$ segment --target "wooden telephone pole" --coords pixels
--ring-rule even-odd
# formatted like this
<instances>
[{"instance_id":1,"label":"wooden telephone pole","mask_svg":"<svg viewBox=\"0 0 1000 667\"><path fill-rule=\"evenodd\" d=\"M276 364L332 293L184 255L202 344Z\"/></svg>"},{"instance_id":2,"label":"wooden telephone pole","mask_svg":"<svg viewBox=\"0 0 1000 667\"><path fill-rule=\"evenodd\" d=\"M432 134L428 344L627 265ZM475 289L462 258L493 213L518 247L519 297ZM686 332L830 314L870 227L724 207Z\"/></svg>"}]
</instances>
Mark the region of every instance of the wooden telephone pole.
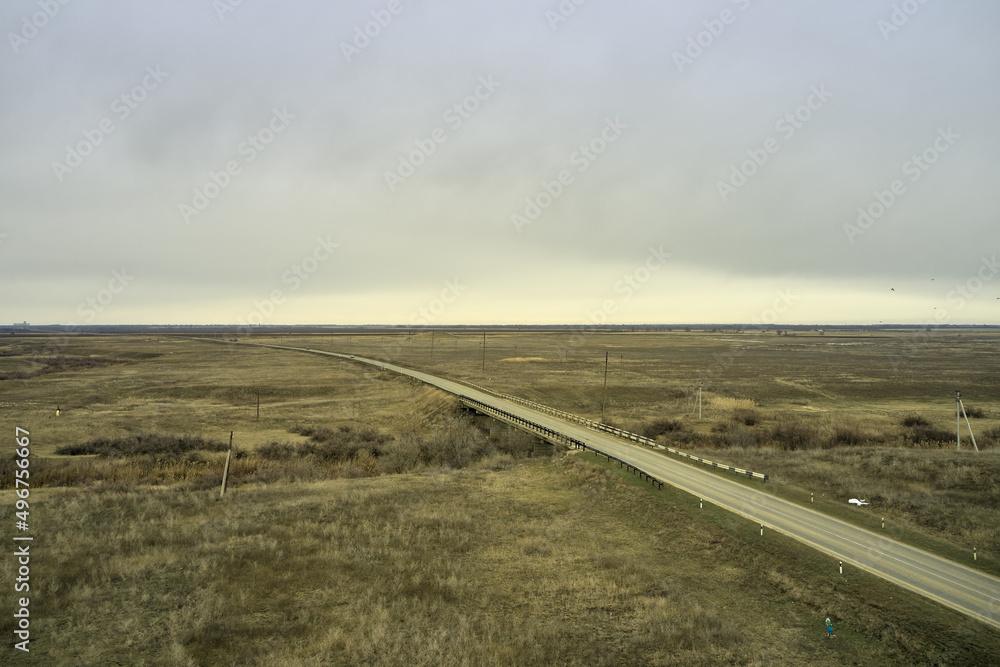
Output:
<instances>
[{"instance_id":1,"label":"wooden telephone pole","mask_svg":"<svg viewBox=\"0 0 1000 667\"><path fill-rule=\"evenodd\" d=\"M232 453L233 433L231 430L229 448L226 459L220 494L220 499L223 498L227 487L228 475Z\"/></svg>"},{"instance_id":2,"label":"wooden telephone pole","mask_svg":"<svg viewBox=\"0 0 1000 667\"><path fill-rule=\"evenodd\" d=\"M962 417L964 417L967 427L969 431L971 440L976 452L979 452L964 406L961 399L960 391L956 391L956 439L957 449L960 449L961 441L960 427Z\"/></svg>"},{"instance_id":3,"label":"wooden telephone pole","mask_svg":"<svg viewBox=\"0 0 1000 667\"><path fill-rule=\"evenodd\" d=\"M606 393L607 388L608 368L608 362L609 354L606 350L604 381L602 396L602 407L601 422L604 423L605 419Z\"/></svg>"}]
</instances>

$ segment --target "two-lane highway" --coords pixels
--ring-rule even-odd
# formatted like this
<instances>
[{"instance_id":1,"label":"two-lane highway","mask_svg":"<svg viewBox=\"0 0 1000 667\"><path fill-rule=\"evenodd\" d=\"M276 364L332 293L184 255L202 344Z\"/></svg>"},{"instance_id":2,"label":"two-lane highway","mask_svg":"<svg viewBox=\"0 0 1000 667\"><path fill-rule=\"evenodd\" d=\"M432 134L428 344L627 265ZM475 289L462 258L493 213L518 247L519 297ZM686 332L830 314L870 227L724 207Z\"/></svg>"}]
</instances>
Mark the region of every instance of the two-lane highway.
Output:
<instances>
[{"instance_id":1,"label":"two-lane highway","mask_svg":"<svg viewBox=\"0 0 1000 667\"><path fill-rule=\"evenodd\" d=\"M859 567L993 626L1000 627L1000 579L767 494L715 474L573 422L496 397L460 383L376 360L329 352L281 346L266 346L282 349L302 351L348 359L407 375L451 393L472 398L578 440L627 462L676 487L824 552L850 566Z\"/></svg>"}]
</instances>

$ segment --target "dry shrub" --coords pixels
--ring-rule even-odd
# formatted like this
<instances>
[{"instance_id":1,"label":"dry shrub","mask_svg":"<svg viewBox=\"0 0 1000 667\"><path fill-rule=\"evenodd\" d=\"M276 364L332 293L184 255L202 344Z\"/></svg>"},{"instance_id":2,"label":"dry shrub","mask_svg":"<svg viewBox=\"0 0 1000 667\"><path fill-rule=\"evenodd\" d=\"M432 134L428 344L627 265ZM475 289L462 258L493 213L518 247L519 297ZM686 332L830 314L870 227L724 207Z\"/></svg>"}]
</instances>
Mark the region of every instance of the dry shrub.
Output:
<instances>
[{"instance_id":1,"label":"dry shrub","mask_svg":"<svg viewBox=\"0 0 1000 667\"><path fill-rule=\"evenodd\" d=\"M758 438L756 433L753 428L737 423L729 423L724 426L722 430L722 441L726 446L737 448L751 448L758 446Z\"/></svg>"},{"instance_id":2,"label":"dry shrub","mask_svg":"<svg viewBox=\"0 0 1000 667\"><path fill-rule=\"evenodd\" d=\"M273 441L256 449L257 454L267 460L287 460L296 455L296 448L294 444L286 442L281 443Z\"/></svg>"},{"instance_id":3,"label":"dry shrub","mask_svg":"<svg viewBox=\"0 0 1000 667\"><path fill-rule=\"evenodd\" d=\"M444 466L456 469L463 468L477 460L494 452L494 447L485 435L468 422L451 417L447 419L433 432L432 437L420 440L419 452L421 463L433 466Z\"/></svg>"},{"instance_id":4,"label":"dry shrub","mask_svg":"<svg viewBox=\"0 0 1000 667\"><path fill-rule=\"evenodd\" d=\"M955 436L954 432L947 431L928 425L917 425L902 434L903 441L908 444L919 447L938 447L943 443L953 443Z\"/></svg>"},{"instance_id":5,"label":"dry shrub","mask_svg":"<svg viewBox=\"0 0 1000 667\"><path fill-rule=\"evenodd\" d=\"M226 451L229 444L216 440L208 440L200 436L185 435L181 436L153 433L147 433L113 438L101 436L80 444L58 447L56 453L62 455L95 455L104 457L148 454L160 456L176 456L195 451Z\"/></svg>"},{"instance_id":6,"label":"dry shrub","mask_svg":"<svg viewBox=\"0 0 1000 667\"><path fill-rule=\"evenodd\" d=\"M784 450L797 450L818 448L819 442L817 430L812 426L798 422L780 422L772 428L769 435L771 443Z\"/></svg>"},{"instance_id":7,"label":"dry shrub","mask_svg":"<svg viewBox=\"0 0 1000 667\"><path fill-rule=\"evenodd\" d=\"M747 426L753 426L762 421L762 417L758 411L754 409L740 408L733 411L732 420Z\"/></svg>"},{"instance_id":8,"label":"dry shrub","mask_svg":"<svg viewBox=\"0 0 1000 667\"><path fill-rule=\"evenodd\" d=\"M387 444L378 460L378 469L383 474L395 474L404 473L416 469L420 463L420 454L421 444L419 438L412 434L406 434Z\"/></svg>"},{"instance_id":9,"label":"dry shrub","mask_svg":"<svg viewBox=\"0 0 1000 667\"><path fill-rule=\"evenodd\" d=\"M684 430L684 425L679 419L665 418L658 418L642 426L639 433L647 438L654 439L659 436L671 433L677 433Z\"/></svg>"},{"instance_id":10,"label":"dry shrub","mask_svg":"<svg viewBox=\"0 0 1000 667\"><path fill-rule=\"evenodd\" d=\"M511 429L504 432L502 436L496 440L495 445L497 451L501 452L515 459L529 457L533 452L536 440L536 436L517 429Z\"/></svg>"},{"instance_id":11,"label":"dry shrub","mask_svg":"<svg viewBox=\"0 0 1000 667\"><path fill-rule=\"evenodd\" d=\"M858 446L863 445L869 442L869 436L857 427L840 424L834 427L834 432L830 443L836 446Z\"/></svg>"},{"instance_id":12,"label":"dry shrub","mask_svg":"<svg viewBox=\"0 0 1000 667\"><path fill-rule=\"evenodd\" d=\"M362 450L368 450L373 456L380 457L384 445L391 440L391 437L374 428L369 427L358 429L343 424L336 429L326 427L304 426L295 426L291 431L308 437L310 441L296 445L296 453L300 456L312 456L320 460L341 461L350 461Z\"/></svg>"}]
</instances>

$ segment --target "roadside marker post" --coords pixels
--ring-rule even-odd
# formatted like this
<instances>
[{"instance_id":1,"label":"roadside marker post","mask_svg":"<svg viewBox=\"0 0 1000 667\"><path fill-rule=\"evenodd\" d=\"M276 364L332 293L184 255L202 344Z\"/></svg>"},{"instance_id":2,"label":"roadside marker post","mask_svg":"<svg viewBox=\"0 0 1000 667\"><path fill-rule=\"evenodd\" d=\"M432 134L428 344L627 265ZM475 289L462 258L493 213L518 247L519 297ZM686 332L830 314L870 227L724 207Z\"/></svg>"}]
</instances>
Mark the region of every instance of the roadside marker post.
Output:
<instances>
[{"instance_id":1,"label":"roadside marker post","mask_svg":"<svg viewBox=\"0 0 1000 667\"><path fill-rule=\"evenodd\" d=\"M839 561L839 573L842 574L843 574L843 565L842 561Z\"/></svg>"}]
</instances>

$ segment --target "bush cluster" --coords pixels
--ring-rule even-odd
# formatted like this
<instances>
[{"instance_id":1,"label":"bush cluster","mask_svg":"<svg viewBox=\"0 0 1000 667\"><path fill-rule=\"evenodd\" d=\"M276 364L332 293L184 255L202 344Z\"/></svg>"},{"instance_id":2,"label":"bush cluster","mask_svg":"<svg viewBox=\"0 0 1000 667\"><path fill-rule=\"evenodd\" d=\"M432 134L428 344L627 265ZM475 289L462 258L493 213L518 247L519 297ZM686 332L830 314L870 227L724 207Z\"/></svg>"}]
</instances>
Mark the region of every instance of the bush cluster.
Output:
<instances>
[{"instance_id":1,"label":"bush cluster","mask_svg":"<svg viewBox=\"0 0 1000 667\"><path fill-rule=\"evenodd\" d=\"M515 459L530 455L534 445L534 437L519 431L510 431L494 442L464 419L450 416L442 420L428 436L410 432L395 439L373 428L354 429L346 425L335 429L311 426L297 426L291 431L310 438L304 443L272 442L257 449L257 454L266 460L281 461L306 458L321 461L348 463L364 462L363 469L384 474L401 473L424 467L444 467L459 469L499 453Z\"/></svg>"},{"instance_id":2,"label":"bush cluster","mask_svg":"<svg viewBox=\"0 0 1000 667\"><path fill-rule=\"evenodd\" d=\"M871 430L850 422L818 423L792 418L777 420L772 418L764 419L755 409L735 409L728 419L714 423L710 433L688 431L683 421L663 418L636 425L633 430L649 437L656 437L661 443L679 447L714 448L765 448L789 451L830 449L837 447L885 446L903 446L925 448L937 448L954 444L955 432L935 427L923 416L913 414L903 417L897 429ZM1000 443L1000 427L977 434L977 438L988 446Z\"/></svg>"},{"instance_id":3,"label":"bush cluster","mask_svg":"<svg viewBox=\"0 0 1000 667\"><path fill-rule=\"evenodd\" d=\"M640 434L647 438L654 439L659 436L669 433L675 433L684 430L684 425L680 420L668 418L660 418L652 421L642 427Z\"/></svg>"},{"instance_id":4,"label":"bush cluster","mask_svg":"<svg viewBox=\"0 0 1000 667\"><path fill-rule=\"evenodd\" d=\"M494 468L509 467L515 460L533 454L534 436L512 429L497 439L490 439L470 421L457 415L447 414L442 417L427 434L409 433L395 438L375 428L297 426L290 431L309 437L307 441L294 443L272 441L252 451L233 450L236 454L230 480L231 484L291 481L312 481L341 477L360 477L407 472L424 468L463 468L475 463ZM120 437L97 437L86 442L57 448L57 454L94 456L83 461L66 459L40 459L32 465L32 481L40 486L85 486L104 491L144 484L178 484L187 489L206 489L220 486L226 443L197 436L147 433ZM13 457L2 457L0 461L0 489L13 486L15 467Z\"/></svg>"},{"instance_id":5,"label":"bush cluster","mask_svg":"<svg viewBox=\"0 0 1000 667\"><path fill-rule=\"evenodd\" d=\"M82 443L62 446L56 449L56 453L62 455L94 455L105 457L147 455L162 457L178 456L197 451L226 451L229 444L216 440L205 439L201 436L185 435L181 436L151 433L117 437L109 437L101 436Z\"/></svg>"},{"instance_id":6,"label":"bush cluster","mask_svg":"<svg viewBox=\"0 0 1000 667\"><path fill-rule=\"evenodd\" d=\"M312 457L323 461L340 462L352 459L364 450L376 458L384 453L386 443L392 438L374 428L365 428L357 429L346 425L333 429L325 427L304 426L298 425L291 429L291 432L306 436L310 439L303 443L285 443L271 442L256 450L258 454L267 460L284 460L297 457Z\"/></svg>"}]
</instances>

